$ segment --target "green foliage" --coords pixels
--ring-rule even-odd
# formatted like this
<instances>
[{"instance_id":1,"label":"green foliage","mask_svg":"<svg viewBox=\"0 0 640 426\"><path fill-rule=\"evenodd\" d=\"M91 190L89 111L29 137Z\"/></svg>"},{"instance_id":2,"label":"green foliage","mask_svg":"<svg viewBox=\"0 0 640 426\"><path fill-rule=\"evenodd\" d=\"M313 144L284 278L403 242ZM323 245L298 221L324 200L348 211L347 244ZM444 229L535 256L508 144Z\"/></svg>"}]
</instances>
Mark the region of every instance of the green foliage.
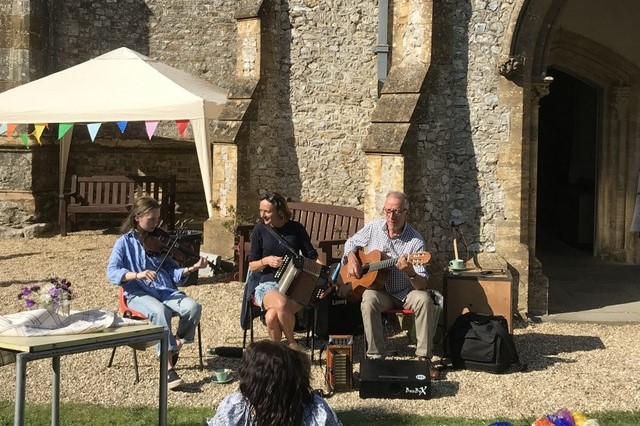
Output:
<instances>
[{"instance_id":1,"label":"green foliage","mask_svg":"<svg viewBox=\"0 0 640 426\"><path fill-rule=\"evenodd\" d=\"M62 403L60 410L60 424L74 426L94 425L99 426L144 426L158 423L157 407L108 407L91 404ZM530 426L536 417L514 419L504 418L482 419L473 419L446 417L437 417L413 415L403 415L391 412L364 409L362 410L339 411L338 416L345 426L349 426L381 424L390 425L441 426L485 426L496 421L509 421L515 426ZM213 415L214 407L195 408L178 406L173 406L168 408L168 424L174 426L201 426L205 424L205 419ZM587 417L597 419L602 426L624 426L640 424L640 412L609 411L597 413L584 413ZM32 426L51 425L51 410L50 405L27 404L25 424ZM13 401L0 401L0 425L13 425L14 406Z\"/></svg>"},{"instance_id":2,"label":"green foliage","mask_svg":"<svg viewBox=\"0 0 640 426\"><path fill-rule=\"evenodd\" d=\"M226 207L230 217L228 220L222 222L222 225L226 230L235 235L237 225L251 224L256 223L256 218L252 217L246 217L241 214L237 213L237 212L234 206L230 205Z\"/></svg>"}]
</instances>

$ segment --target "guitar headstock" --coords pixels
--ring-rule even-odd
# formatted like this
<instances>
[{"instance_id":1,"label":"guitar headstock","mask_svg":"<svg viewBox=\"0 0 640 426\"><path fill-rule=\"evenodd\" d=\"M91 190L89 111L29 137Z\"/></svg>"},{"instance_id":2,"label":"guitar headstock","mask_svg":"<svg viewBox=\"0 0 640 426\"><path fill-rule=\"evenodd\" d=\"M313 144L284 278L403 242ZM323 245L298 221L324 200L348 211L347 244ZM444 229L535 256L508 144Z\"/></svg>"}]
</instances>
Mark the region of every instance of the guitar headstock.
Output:
<instances>
[{"instance_id":1,"label":"guitar headstock","mask_svg":"<svg viewBox=\"0 0 640 426\"><path fill-rule=\"evenodd\" d=\"M425 252L419 252L411 254L408 257L408 262L409 262L415 265L423 265L428 263L431 259L431 253L427 251L423 251Z\"/></svg>"}]
</instances>

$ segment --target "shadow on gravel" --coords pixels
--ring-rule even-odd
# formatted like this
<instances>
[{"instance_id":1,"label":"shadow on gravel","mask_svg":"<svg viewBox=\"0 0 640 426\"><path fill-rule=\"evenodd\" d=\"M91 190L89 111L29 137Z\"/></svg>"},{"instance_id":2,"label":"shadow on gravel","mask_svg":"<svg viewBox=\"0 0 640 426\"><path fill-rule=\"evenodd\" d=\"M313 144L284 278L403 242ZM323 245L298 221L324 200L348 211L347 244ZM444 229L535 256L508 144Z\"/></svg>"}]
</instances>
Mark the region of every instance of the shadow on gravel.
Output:
<instances>
[{"instance_id":1,"label":"shadow on gravel","mask_svg":"<svg viewBox=\"0 0 640 426\"><path fill-rule=\"evenodd\" d=\"M570 363L575 361L571 359L563 358L557 355L575 352L579 352L606 349L600 337L531 333L526 334L515 336L515 341L518 352L522 361L528 364L528 371L544 370L548 367L557 363Z\"/></svg>"},{"instance_id":2,"label":"shadow on gravel","mask_svg":"<svg viewBox=\"0 0 640 426\"><path fill-rule=\"evenodd\" d=\"M34 284L34 280L13 280L9 281L0 281L0 287L9 287L13 285L32 285ZM20 292L20 289L16 290Z\"/></svg>"},{"instance_id":3,"label":"shadow on gravel","mask_svg":"<svg viewBox=\"0 0 640 426\"><path fill-rule=\"evenodd\" d=\"M24 253L18 253L6 256L0 256L0 261L5 260L13 259L22 257L26 257L34 255L38 255L42 253L36 252L26 252Z\"/></svg>"}]
</instances>

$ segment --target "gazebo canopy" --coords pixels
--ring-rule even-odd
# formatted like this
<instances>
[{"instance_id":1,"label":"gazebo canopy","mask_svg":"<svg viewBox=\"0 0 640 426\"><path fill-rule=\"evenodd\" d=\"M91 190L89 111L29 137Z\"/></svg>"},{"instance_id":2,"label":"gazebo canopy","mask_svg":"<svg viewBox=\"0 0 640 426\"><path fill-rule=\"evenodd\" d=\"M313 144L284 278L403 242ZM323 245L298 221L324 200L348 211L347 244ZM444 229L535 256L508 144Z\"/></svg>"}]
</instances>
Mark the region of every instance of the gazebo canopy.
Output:
<instances>
[{"instance_id":1,"label":"gazebo canopy","mask_svg":"<svg viewBox=\"0 0 640 426\"><path fill-rule=\"evenodd\" d=\"M211 202L211 185L212 167L206 122L218 118L227 99L224 91L199 78L123 47L77 65L7 91L0 94L0 123L13 124L34 123L92 123L137 121L189 120L192 126L199 160L209 216L214 212ZM60 190L63 191L71 134L69 130L60 141Z\"/></svg>"}]
</instances>

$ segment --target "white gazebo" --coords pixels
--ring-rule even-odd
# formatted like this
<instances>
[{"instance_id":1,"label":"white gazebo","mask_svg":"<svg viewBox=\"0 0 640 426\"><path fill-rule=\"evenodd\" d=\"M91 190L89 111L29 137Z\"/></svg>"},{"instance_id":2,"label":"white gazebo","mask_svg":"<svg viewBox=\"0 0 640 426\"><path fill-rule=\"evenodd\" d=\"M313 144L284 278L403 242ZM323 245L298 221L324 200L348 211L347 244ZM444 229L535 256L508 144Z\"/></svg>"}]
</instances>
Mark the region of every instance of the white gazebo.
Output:
<instances>
[{"instance_id":1,"label":"white gazebo","mask_svg":"<svg viewBox=\"0 0 640 426\"><path fill-rule=\"evenodd\" d=\"M190 120L197 151L209 216L213 214L211 199L212 162L207 127L207 122L218 118L227 99L224 91L199 78L123 47L77 65L7 91L0 94L0 123L15 124L62 123L60 124L178 120ZM60 173L59 177L60 193L64 190L67 163L72 133L70 129L60 140Z\"/></svg>"}]
</instances>

